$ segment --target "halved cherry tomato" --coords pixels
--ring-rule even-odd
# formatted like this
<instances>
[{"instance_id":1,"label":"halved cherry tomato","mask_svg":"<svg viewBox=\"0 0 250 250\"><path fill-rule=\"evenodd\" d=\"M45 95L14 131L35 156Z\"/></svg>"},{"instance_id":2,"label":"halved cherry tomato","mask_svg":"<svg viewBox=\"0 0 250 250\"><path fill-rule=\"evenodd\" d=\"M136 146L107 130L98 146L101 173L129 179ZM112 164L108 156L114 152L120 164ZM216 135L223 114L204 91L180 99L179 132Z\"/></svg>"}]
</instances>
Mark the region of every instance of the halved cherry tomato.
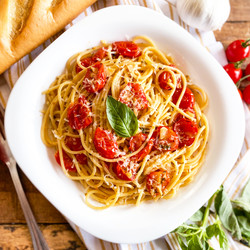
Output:
<instances>
[{"instance_id":1,"label":"halved cherry tomato","mask_svg":"<svg viewBox=\"0 0 250 250\"><path fill-rule=\"evenodd\" d=\"M163 170L157 170L153 172L152 172L147 176L146 181L146 187L148 191L151 195L153 197L162 196L164 195L168 185L170 181L170 176L168 172Z\"/></svg>"},{"instance_id":2,"label":"halved cherry tomato","mask_svg":"<svg viewBox=\"0 0 250 250\"><path fill-rule=\"evenodd\" d=\"M150 138L148 142L144 148L135 155L131 157L131 160L138 162L144 159L151 151L153 147L154 143L154 138ZM140 147L145 141L147 137L146 134L140 133L132 137L131 137L130 141L130 145L129 150L131 150L133 152L139 149Z\"/></svg>"},{"instance_id":3,"label":"halved cherry tomato","mask_svg":"<svg viewBox=\"0 0 250 250\"><path fill-rule=\"evenodd\" d=\"M68 148L73 151L80 151L84 149L81 142L81 139L79 138L68 136L65 139L65 143ZM87 164L87 158L85 154L81 153L79 154L75 154L75 156L78 162L83 165Z\"/></svg>"},{"instance_id":4,"label":"halved cherry tomato","mask_svg":"<svg viewBox=\"0 0 250 250\"><path fill-rule=\"evenodd\" d=\"M139 167L139 164L135 162L130 160L131 159L126 159L125 161L121 161L115 162L113 164L113 168L112 168L115 174L116 174L118 178L123 180L132 181L135 179L137 171Z\"/></svg>"},{"instance_id":5,"label":"halved cherry tomato","mask_svg":"<svg viewBox=\"0 0 250 250\"><path fill-rule=\"evenodd\" d=\"M237 67L237 65L230 63L224 66L223 67L229 76L230 76L234 83L237 83L240 79L242 76L242 69Z\"/></svg>"},{"instance_id":6,"label":"halved cherry tomato","mask_svg":"<svg viewBox=\"0 0 250 250\"><path fill-rule=\"evenodd\" d=\"M226 52L226 56L229 62L235 62L240 61L244 59L250 55L250 42L249 44L250 39L246 40L236 40L231 43L230 43L225 52Z\"/></svg>"},{"instance_id":7,"label":"halved cherry tomato","mask_svg":"<svg viewBox=\"0 0 250 250\"><path fill-rule=\"evenodd\" d=\"M192 112L194 107L195 101L194 95L191 90L187 87L181 101L179 105L180 108L184 110L188 110ZM182 91L182 88L177 88L179 89L176 89L172 97L172 100L174 104L176 104Z\"/></svg>"},{"instance_id":8,"label":"halved cherry tomato","mask_svg":"<svg viewBox=\"0 0 250 250\"><path fill-rule=\"evenodd\" d=\"M69 171L76 172L77 172L77 170L73 162L73 161L63 149L63 158L65 169ZM61 167L62 165L60 159L59 152L60 151L56 151L55 156L55 158L57 162Z\"/></svg>"},{"instance_id":9,"label":"halved cherry tomato","mask_svg":"<svg viewBox=\"0 0 250 250\"><path fill-rule=\"evenodd\" d=\"M163 71L159 76L158 78L159 84L162 89L170 90L171 88L168 83L172 83L173 81L171 74L167 71Z\"/></svg>"},{"instance_id":10,"label":"halved cherry tomato","mask_svg":"<svg viewBox=\"0 0 250 250\"><path fill-rule=\"evenodd\" d=\"M248 104L250 104L250 85L248 85L248 87L247 85L243 91L243 100Z\"/></svg>"},{"instance_id":11,"label":"halved cherry tomato","mask_svg":"<svg viewBox=\"0 0 250 250\"><path fill-rule=\"evenodd\" d=\"M119 98L118 100L123 103L127 105L128 107L133 108L139 111L140 110L142 110L148 107L148 101L145 94L143 89L140 84L136 83L128 83L124 89L120 92Z\"/></svg>"},{"instance_id":12,"label":"halved cherry tomato","mask_svg":"<svg viewBox=\"0 0 250 250\"><path fill-rule=\"evenodd\" d=\"M155 148L159 151L173 151L179 148L179 140L177 135L170 127L166 126L160 126L162 127L157 127L157 128L153 134L153 136L155 139L154 144L154 148Z\"/></svg>"},{"instance_id":13,"label":"halved cherry tomato","mask_svg":"<svg viewBox=\"0 0 250 250\"><path fill-rule=\"evenodd\" d=\"M81 60L81 65L84 67L88 67L99 61L101 61L106 55L106 49L103 47L99 49L94 55L90 57L84 58ZM79 65L76 65L76 73L80 73L78 72L82 71L82 69Z\"/></svg>"},{"instance_id":14,"label":"halved cherry tomato","mask_svg":"<svg viewBox=\"0 0 250 250\"><path fill-rule=\"evenodd\" d=\"M179 147L188 146L189 146L194 142L196 134L198 133L198 127L196 122L190 120L185 118L180 118L182 119L177 120L174 125L173 128L179 138Z\"/></svg>"},{"instance_id":15,"label":"halved cherry tomato","mask_svg":"<svg viewBox=\"0 0 250 250\"><path fill-rule=\"evenodd\" d=\"M102 156L106 158L112 159L118 156L118 145L115 138L112 133L99 127L98 127L95 132L94 139L94 145L98 153Z\"/></svg>"},{"instance_id":16,"label":"halved cherry tomato","mask_svg":"<svg viewBox=\"0 0 250 250\"><path fill-rule=\"evenodd\" d=\"M106 75L104 65L101 63L98 62L96 63L87 69L85 76L83 80L83 85L86 90L90 93L95 93L99 91L105 86L106 82Z\"/></svg>"},{"instance_id":17,"label":"halved cherry tomato","mask_svg":"<svg viewBox=\"0 0 250 250\"><path fill-rule=\"evenodd\" d=\"M72 129L78 129L76 130L84 129L92 123L91 112L90 106L88 102L84 96L82 94L75 103L71 104L68 110L67 117L69 121L69 124Z\"/></svg>"},{"instance_id":18,"label":"halved cherry tomato","mask_svg":"<svg viewBox=\"0 0 250 250\"><path fill-rule=\"evenodd\" d=\"M140 56L141 52L139 46L135 43L131 41L117 41L112 44L112 48L114 52L115 51L119 54L125 57L134 58Z\"/></svg>"}]
</instances>

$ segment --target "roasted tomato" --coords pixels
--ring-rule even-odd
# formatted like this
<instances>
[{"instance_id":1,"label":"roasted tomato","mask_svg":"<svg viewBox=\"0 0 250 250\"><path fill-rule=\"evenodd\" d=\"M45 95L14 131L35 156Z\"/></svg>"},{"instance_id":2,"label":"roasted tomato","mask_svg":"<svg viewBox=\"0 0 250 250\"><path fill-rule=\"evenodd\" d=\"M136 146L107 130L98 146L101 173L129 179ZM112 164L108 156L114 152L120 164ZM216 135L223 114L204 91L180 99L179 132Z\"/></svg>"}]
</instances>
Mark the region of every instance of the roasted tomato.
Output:
<instances>
[{"instance_id":1,"label":"roasted tomato","mask_svg":"<svg viewBox=\"0 0 250 250\"><path fill-rule=\"evenodd\" d=\"M144 92L140 84L136 83L128 83L124 89L120 92L119 98L118 100L123 103L127 105L129 107L138 110L142 110L148 107L148 101Z\"/></svg>"},{"instance_id":2,"label":"roasted tomato","mask_svg":"<svg viewBox=\"0 0 250 250\"><path fill-rule=\"evenodd\" d=\"M158 78L159 84L162 89L171 90L171 86L170 88L169 83L173 83L173 80L171 75L170 72L166 71L163 71L159 76Z\"/></svg>"},{"instance_id":3,"label":"roasted tomato","mask_svg":"<svg viewBox=\"0 0 250 250\"><path fill-rule=\"evenodd\" d=\"M86 90L91 93L95 93L99 91L105 86L106 82L106 76L105 69L103 64L99 62L97 62L87 69L85 76L83 80L83 85Z\"/></svg>"},{"instance_id":4,"label":"roasted tomato","mask_svg":"<svg viewBox=\"0 0 250 250\"><path fill-rule=\"evenodd\" d=\"M198 127L196 122L190 120L185 118L180 118L182 119L177 120L174 125L174 130L178 136L179 138L179 147L188 146L189 146L194 142L196 134L198 133Z\"/></svg>"},{"instance_id":5,"label":"roasted tomato","mask_svg":"<svg viewBox=\"0 0 250 250\"><path fill-rule=\"evenodd\" d=\"M81 60L81 65L84 67L88 67L99 61L101 61L106 55L106 49L103 47L99 49L94 55L90 57L84 58ZM76 73L80 73L78 72L82 71L82 69L79 65L76 65Z\"/></svg>"},{"instance_id":6,"label":"roasted tomato","mask_svg":"<svg viewBox=\"0 0 250 250\"><path fill-rule=\"evenodd\" d=\"M73 162L73 161L63 149L63 160L65 168L68 171L77 172L77 170ZM59 152L60 151L56 151L55 156L55 158L57 162L61 167L62 165L60 159Z\"/></svg>"},{"instance_id":7,"label":"roasted tomato","mask_svg":"<svg viewBox=\"0 0 250 250\"><path fill-rule=\"evenodd\" d=\"M135 179L137 171L139 167L139 164L135 162L130 160L131 159L127 159L124 161L120 161L113 163L113 172L116 174L119 179L128 181L132 181Z\"/></svg>"},{"instance_id":8,"label":"roasted tomato","mask_svg":"<svg viewBox=\"0 0 250 250\"><path fill-rule=\"evenodd\" d=\"M120 55L125 56L123 57L135 58L139 56L140 56L141 52L139 46L135 43L131 41L117 41L112 44L112 50L117 52Z\"/></svg>"},{"instance_id":9,"label":"roasted tomato","mask_svg":"<svg viewBox=\"0 0 250 250\"><path fill-rule=\"evenodd\" d=\"M146 181L146 187L148 191L152 197L163 196L165 193L165 191L170 181L170 176L168 172L166 171L161 170L157 170L153 172L152 172L147 176Z\"/></svg>"},{"instance_id":10,"label":"roasted tomato","mask_svg":"<svg viewBox=\"0 0 250 250\"><path fill-rule=\"evenodd\" d=\"M68 148L73 151L80 151L84 149L81 142L81 139L79 138L68 136L65 139L65 143ZM85 154L81 153L79 154L75 154L75 156L78 162L83 165L87 164L87 158Z\"/></svg>"},{"instance_id":11,"label":"roasted tomato","mask_svg":"<svg viewBox=\"0 0 250 250\"><path fill-rule=\"evenodd\" d=\"M195 101L194 95L191 90L187 87L185 92L180 103L179 107L184 110L188 110L192 112L194 107ZM173 103L176 104L182 91L182 88L178 88L180 89L176 89L172 98Z\"/></svg>"},{"instance_id":12,"label":"roasted tomato","mask_svg":"<svg viewBox=\"0 0 250 250\"><path fill-rule=\"evenodd\" d=\"M102 156L106 158L112 159L118 156L118 145L115 138L112 133L99 127L98 127L95 132L94 139L94 145L98 153Z\"/></svg>"},{"instance_id":13,"label":"roasted tomato","mask_svg":"<svg viewBox=\"0 0 250 250\"><path fill-rule=\"evenodd\" d=\"M78 129L76 130L84 129L92 123L91 112L90 105L86 99L82 94L75 103L71 104L68 110L67 117L69 121L69 124L72 129Z\"/></svg>"},{"instance_id":14,"label":"roasted tomato","mask_svg":"<svg viewBox=\"0 0 250 250\"><path fill-rule=\"evenodd\" d=\"M133 152L139 149L140 147L145 141L147 137L146 134L140 133L139 133L132 137L131 137L130 141L130 145L129 150ZM154 144L154 140L152 137L148 142L144 148L135 155L131 157L131 160L138 162L144 159L151 151Z\"/></svg>"},{"instance_id":15,"label":"roasted tomato","mask_svg":"<svg viewBox=\"0 0 250 250\"><path fill-rule=\"evenodd\" d=\"M173 151L179 148L179 140L177 135L170 127L166 126L160 126L162 127L157 127L154 133L153 134L153 138L155 138L154 145L155 148L159 151Z\"/></svg>"}]
</instances>

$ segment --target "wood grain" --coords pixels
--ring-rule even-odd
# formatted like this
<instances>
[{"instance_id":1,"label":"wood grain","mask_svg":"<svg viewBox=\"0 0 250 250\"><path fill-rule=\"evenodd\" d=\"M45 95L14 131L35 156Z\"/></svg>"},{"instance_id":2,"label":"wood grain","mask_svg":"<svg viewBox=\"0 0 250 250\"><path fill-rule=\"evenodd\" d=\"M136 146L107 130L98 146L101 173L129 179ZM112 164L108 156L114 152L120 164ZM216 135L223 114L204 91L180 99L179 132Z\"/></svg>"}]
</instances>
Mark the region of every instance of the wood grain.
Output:
<instances>
[{"instance_id":1,"label":"wood grain","mask_svg":"<svg viewBox=\"0 0 250 250\"><path fill-rule=\"evenodd\" d=\"M79 239L77 235L67 223L63 217L32 184L19 169L21 180L35 216L40 226L51 249L86 249ZM0 166L0 249L32 249L31 238L17 197L7 168ZM217 40L222 42L225 48L226 48L229 43L237 39L245 39L250 38L250 0L231 0L231 13L227 22L220 31L214 31Z\"/></svg>"}]
</instances>

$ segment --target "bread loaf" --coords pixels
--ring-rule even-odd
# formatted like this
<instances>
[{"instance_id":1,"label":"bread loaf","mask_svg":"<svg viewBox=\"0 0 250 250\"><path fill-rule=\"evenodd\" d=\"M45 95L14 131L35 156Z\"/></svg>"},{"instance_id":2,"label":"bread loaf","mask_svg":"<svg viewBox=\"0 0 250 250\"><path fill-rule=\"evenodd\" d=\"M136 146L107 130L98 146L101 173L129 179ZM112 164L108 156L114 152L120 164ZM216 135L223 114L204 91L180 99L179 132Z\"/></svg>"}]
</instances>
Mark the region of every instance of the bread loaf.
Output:
<instances>
[{"instance_id":1,"label":"bread loaf","mask_svg":"<svg viewBox=\"0 0 250 250\"><path fill-rule=\"evenodd\" d=\"M85 9L97 0L0 0L0 74L10 67L14 63L18 60L41 44L64 27Z\"/></svg>"}]
</instances>

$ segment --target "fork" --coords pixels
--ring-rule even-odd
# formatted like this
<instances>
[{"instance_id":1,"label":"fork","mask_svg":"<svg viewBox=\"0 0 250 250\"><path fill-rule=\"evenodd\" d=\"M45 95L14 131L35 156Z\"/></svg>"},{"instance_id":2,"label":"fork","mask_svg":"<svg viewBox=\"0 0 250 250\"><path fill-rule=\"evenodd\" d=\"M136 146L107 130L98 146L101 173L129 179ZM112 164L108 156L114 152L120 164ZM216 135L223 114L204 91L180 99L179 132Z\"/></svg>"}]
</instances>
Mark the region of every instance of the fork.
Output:
<instances>
[{"instance_id":1,"label":"fork","mask_svg":"<svg viewBox=\"0 0 250 250\"><path fill-rule=\"evenodd\" d=\"M26 197L21 183L19 177L17 170L17 164L14 158L11 153L10 149L5 138L4 123L4 108L3 110L1 103L0 106L0 160L3 164L7 166L10 172L20 203L27 223L31 236L34 250L49 250L49 248L42 234L36 221L32 211Z\"/></svg>"}]
</instances>

